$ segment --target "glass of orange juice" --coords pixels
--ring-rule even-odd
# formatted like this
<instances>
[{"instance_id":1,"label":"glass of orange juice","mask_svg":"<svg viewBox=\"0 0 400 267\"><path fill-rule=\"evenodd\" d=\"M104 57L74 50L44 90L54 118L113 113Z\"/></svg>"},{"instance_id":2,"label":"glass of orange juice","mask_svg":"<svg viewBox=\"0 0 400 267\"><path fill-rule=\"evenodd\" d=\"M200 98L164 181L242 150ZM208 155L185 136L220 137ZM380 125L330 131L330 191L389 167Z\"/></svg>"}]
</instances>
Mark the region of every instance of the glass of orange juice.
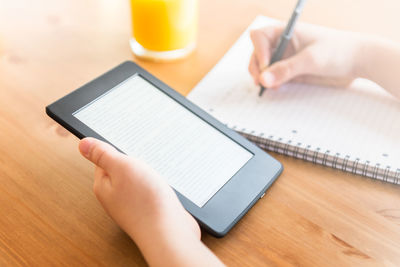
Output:
<instances>
[{"instance_id":1,"label":"glass of orange juice","mask_svg":"<svg viewBox=\"0 0 400 267\"><path fill-rule=\"evenodd\" d=\"M132 37L130 41L131 49L136 56L157 61L165 61L177 59L185 57L193 51L196 45L198 21L198 0L131 0L132 28Z\"/></svg>"}]
</instances>

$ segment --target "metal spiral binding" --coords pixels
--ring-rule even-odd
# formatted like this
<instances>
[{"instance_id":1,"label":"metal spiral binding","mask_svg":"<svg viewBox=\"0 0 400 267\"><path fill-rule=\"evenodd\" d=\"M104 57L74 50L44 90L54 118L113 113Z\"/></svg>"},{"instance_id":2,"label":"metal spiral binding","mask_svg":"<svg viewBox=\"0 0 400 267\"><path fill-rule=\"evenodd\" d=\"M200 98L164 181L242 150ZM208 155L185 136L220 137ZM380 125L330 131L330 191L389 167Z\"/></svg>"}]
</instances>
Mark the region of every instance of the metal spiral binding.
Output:
<instances>
[{"instance_id":1,"label":"metal spiral binding","mask_svg":"<svg viewBox=\"0 0 400 267\"><path fill-rule=\"evenodd\" d=\"M264 134L265 133L261 133L258 135L253 135L257 138L255 138L255 142L258 144L262 142L263 141L262 137Z\"/></svg>"},{"instance_id":2,"label":"metal spiral binding","mask_svg":"<svg viewBox=\"0 0 400 267\"><path fill-rule=\"evenodd\" d=\"M339 158L340 154L341 153L336 153L333 159L332 167L335 168L339 168L337 166L337 162Z\"/></svg>"},{"instance_id":3,"label":"metal spiral binding","mask_svg":"<svg viewBox=\"0 0 400 267\"><path fill-rule=\"evenodd\" d=\"M353 163L352 170L351 172L354 174L358 173L357 172L359 161L361 159L357 158L356 159Z\"/></svg>"},{"instance_id":4,"label":"metal spiral binding","mask_svg":"<svg viewBox=\"0 0 400 267\"><path fill-rule=\"evenodd\" d=\"M295 145L294 153L294 157L296 157L297 159L298 155L299 149L301 145L301 143L297 143L296 147Z\"/></svg>"},{"instance_id":5,"label":"metal spiral binding","mask_svg":"<svg viewBox=\"0 0 400 267\"><path fill-rule=\"evenodd\" d=\"M327 161L327 159L330 153L330 150L327 150L324 154L322 161L322 163L324 166L328 166Z\"/></svg>"},{"instance_id":6,"label":"metal spiral binding","mask_svg":"<svg viewBox=\"0 0 400 267\"><path fill-rule=\"evenodd\" d=\"M303 160L307 160L307 156L309 151L309 148L312 146L308 145L307 145L304 152L303 156Z\"/></svg>"},{"instance_id":7,"label":"metal spiral binding","mask_svg":"<svg viewBox=\"0 0 400 267\"><path fill-rule=\"evenodd\" d=\"M400 170L399 167L396 171L395 177L394 178L394 182L395 184L399 184L400 176Z\"/></svg>"},{"instance_id":8,"label":"metal spiral binding","mask_svg":"<svg viewBox=\"0 0 400 267\"><path fill-rule=\"evenodd\" d=\"M312 158L312 162L315 164L317 164L317 161L320 148L318 147L313 153Z\"/></svg>"},{"instance_id":9,"label":"metal spiral binding","mask_svg":"<svg viewBox=\"0 0 400 267\"><path fill-rule=\"evenodd\" d=\"M344 159L343 165L342 166L342 170L345 171L347 170L347 167L350 156L348 155L346 155Z\"/></svg>"},{"instance_id":10,"label":"metal spiral binding","mask_svg":"<svg viewBox=\"0 0 400 267\"><path fill-rule=\"evenodd\" d=\"M276 138L275 141L273 135L266 136L264 132L258 134L254 131L250 131L246 132L246 127L239 130L236 125L231 126L225 125L237 131L252 142L254 142L262 148L271 151L293 157L302 159L306 161L310 161L315 164L319 164L355 174L359 174L365 176L397 184L400 184L400 168L396 169L396 172L392 171L390 166L386 166L382 174L379 163L375 164L372 170L370 170L370 162L368 160L361 164L361 159L357 158L353 161L349 155L342 158L340 153L331 154L331 151L327 149L322 155L321 148L318 147L313 150L311 145L302 146L302 143L293 143L293 140L289 140L284 143L282 138ZM332 154L333 158L328 158ZM352 164L350 168L350 163Z\"/></svg>"},{"instance_id":11,"label":"metal spiral binding","mask_svg":"<svg viewBox=\"0 0 400 267\"><path fill-rule=\"evenodd\" d=\"M369 165L370 162L367 160L364 165L363 172L362 170L362 175L367 176L368 169Z\"/></svg>"},{"instance_id":12,"label":"metal spiral binding","mask_svg":"<svg viewBox=\"0 0 400 267\"><path fill-rule=\"evenodd\" d=\"M382 180L383 179L386 183L388 181L390 169L392 167L388 166L385 168L385 170L383 176Z\"/></svg>"},{"instance_id":13,"label":"metal spiral binding","mask_svg":"<svg viewBox=\"0 0 400 267\"><path fill-rule=\"evenodd\" d=\"M290 143L291 145L291 140L289 140L284 146L283 150L283 154L288 155L289 155L288 151L289 149Z\"/></svg>"},{"instance_id":14,"label":"metal spiral binding","mask_svg":"<svg viewBox=\"0 0 400 267\"><path fill-rule=\"evenodd\" d=\"M282 143L282 138L278 138L277 142L275 142L276 147L276 151L277 153L281 153L280 151ZM283 148L282 150L282 155L283 153Z\"/></svg>"},{"instance_id":15,"label":"metal spiral binding","mask_svg":"<svg viewBox=\"0 0 400 267\"><path fill-rule=\"evenodd\" d=\"M376 164L374 168L374 170L372 174L372 178L377 179L378 178L379 164Z\"/></svg>"},{"instance_id":16,"label":"metal spiral binding","mask_svg":"<svg viewBox=\"0 0 400 267\"><path fill-rule=\"evenodd\" d=\"M266 144L265 142L266 146L266 149L268 149L272 150L271 147L272 140L268 139L267 140Z\"/></svg>"},{"instance_id":17,"label":"metal spiral binding","mask_svg":"<svg viewBox=\"0 0 400 267\"><path fill-rule=\"evenodd\" d=\"M277 142L274 142L273 140L273 136L271 136L273 135L269 136L270 142L271 140L270 144L271 150L274 152L278 152L277 149Z\"/></svg>"}]
</instances>

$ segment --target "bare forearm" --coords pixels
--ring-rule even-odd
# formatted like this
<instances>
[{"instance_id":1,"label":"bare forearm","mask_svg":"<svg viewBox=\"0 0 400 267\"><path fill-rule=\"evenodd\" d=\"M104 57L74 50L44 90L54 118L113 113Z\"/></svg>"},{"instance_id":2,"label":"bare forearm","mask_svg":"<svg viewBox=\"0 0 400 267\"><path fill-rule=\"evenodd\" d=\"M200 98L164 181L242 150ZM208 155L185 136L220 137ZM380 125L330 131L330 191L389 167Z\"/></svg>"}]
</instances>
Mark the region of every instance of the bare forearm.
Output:
<instances>
[{"instance_id":1,"label":"bare forearm","mask_svg":"<svg viewBox=\"0 0 400 267\"><path fill-rule=\"evenodd\" d=\"M367 37L361 44L361 49L359 50L358 61L359 65L358 67L360 77L366 78L375 82L381 86L394 96L400 99L400 44L390 41L378 38Z\"/></svg>"}]
</instances>

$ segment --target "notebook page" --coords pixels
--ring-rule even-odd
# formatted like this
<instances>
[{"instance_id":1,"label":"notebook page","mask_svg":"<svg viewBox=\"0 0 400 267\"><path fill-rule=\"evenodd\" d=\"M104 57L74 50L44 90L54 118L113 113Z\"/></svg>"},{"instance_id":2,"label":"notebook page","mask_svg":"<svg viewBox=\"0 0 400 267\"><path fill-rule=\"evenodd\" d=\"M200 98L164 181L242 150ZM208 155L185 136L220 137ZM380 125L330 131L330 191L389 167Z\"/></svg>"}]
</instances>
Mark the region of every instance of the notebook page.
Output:
<instances>
[{"instance_id":1,"label":"notebook page","mask_svg":"<svg viewBox=\"0 0 400 267\"><path fill-rule=\"evenodd\" d=\"M334 155L338 153L343 156L348 155L352 161L358 159L362 162L370 161L372 166L379 163L382 167L390 166L392 170L400 169L400 102L389 95L374 84L365 80L358 80L351 89L342 89L300 84L288 84L276 91L267 89L262 97L258 97L259 87L254 85L247 68L252 50L252 45L247 30L217 64L190 93L188 98L229 126L240 131L263 136L286 143L290 141L315 151L330 151ZM257 28L277 22L265 17L257 17L249 28Z\"/></svg>"},{"instance_id":2,"label":"notebook page","mask_svg":"<svg viewBox=\"0 0 400 267\"><path fill-rule=\"evenodd\" d=\"M74 113L74 116L122 151L128 155L138 157L147 163L167 179L168 183L179 192L201 208L253 155L249 152L170 98L138 75L128 79L91 103Z\"/></svg>"}]
</instances>

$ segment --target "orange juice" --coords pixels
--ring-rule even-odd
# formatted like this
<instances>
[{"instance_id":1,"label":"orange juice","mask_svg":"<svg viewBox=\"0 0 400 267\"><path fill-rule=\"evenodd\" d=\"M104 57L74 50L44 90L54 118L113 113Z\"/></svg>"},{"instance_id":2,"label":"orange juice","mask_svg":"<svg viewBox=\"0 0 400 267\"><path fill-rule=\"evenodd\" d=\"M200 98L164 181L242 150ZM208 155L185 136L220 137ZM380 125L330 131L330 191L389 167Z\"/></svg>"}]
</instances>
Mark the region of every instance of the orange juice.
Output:
<instances>
[{"instance_id":1,"label":"orange juice","mask_svg":"<svg viewBox=\"0 0 400 267\"><path fill-rule=\"evenodd\" d=\"M197 33L198 9L198 0L131 0L133 39L141 46L145 49L155 52L163 52L184 49L195 44Z\"/></svg>"}]
</instances>

